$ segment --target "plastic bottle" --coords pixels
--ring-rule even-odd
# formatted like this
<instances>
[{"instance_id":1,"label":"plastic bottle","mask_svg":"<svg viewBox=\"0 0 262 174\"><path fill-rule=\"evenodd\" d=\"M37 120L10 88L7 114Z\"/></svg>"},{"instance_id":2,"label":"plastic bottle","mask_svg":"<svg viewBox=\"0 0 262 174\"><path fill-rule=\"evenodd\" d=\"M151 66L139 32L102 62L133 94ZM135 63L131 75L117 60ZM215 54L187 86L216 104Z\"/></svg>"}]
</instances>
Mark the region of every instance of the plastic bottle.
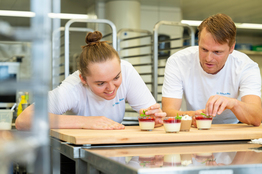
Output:
<instances>
[{"instance_id":1,"label":"plastic bottle","mask_svg":"<svg viewBox=\"0 0 262 174\"><path fill-rule=\"evenodd\" d=\"M21 100L21 96L25 94L21 91L19 92L18 92L16 100L17 106L18 106Z\"/></svg>"},{"instance_id":2,"label":"plastic bottle","mask_svg":"<svg viewBox=\"0 0 262 174\"><path fill-rule=\"evenodd\" d=\"M27 102L25 98L25 95L22 95L21 98L20 102L17 109L17 116L19 116L23 110L22 105L23 104L27 104Z\"/></svg>"},{"instance_id":3,"label":"plastic bottle","mask_svg":"<svg viewBox=\"0 0 262 174\"><path fill-rule=\"evenodd\" d=\"M25 98L28 104L29 104L29 92L25 92Z\"/></svg>"}]
</instances>

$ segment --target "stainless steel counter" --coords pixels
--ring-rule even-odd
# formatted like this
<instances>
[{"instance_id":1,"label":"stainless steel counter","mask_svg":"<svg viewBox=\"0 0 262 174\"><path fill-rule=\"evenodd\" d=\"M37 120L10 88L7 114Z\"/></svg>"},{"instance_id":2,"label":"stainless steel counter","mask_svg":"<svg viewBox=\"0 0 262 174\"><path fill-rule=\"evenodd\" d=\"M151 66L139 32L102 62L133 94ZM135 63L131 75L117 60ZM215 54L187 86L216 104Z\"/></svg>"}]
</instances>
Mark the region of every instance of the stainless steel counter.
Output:
<instances>
[{"instance_id":1,"label":"stainless steel counter","mask_svg":"<svg viewBox=\"0 0 262 174\"><path fill-rule=\"evenodd\" d=\"M251 144L246 141L233 141L211 142L174 143L141 144L109 145L87 145L77 146L52 138L51 139L53 150L62 154L75 161L76 173L99 173L99 172L111 174L129 174L163 173L167 174L176 173L189 174L187 173L214 174L231 174L235 173L239 174L254 173L259 173L262 169L262 145L256 144ZM54 144L58 142L58 146Z\"/></svg>"}]
</instances>

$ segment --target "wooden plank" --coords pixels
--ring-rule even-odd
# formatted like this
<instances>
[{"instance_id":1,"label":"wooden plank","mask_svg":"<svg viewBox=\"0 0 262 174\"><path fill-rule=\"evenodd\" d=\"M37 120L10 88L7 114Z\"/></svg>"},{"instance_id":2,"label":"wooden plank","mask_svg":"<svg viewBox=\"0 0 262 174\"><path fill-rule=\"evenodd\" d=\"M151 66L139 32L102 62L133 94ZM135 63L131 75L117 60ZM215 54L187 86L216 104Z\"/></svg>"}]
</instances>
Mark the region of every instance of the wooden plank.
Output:
<instances>
[{"instance_id":1,"label":"wooden plank","mask_svg":"<svg viewBox=\"0 0 262 174\"><path fill-rule=\"evenodd\" d=\"M262 138L262 125L255 127L250 125L242 124L213 124L210 130L199 130L195 128L191 128L189 132L169 133L165 133L163 126L158 128L156 128L152 131L141 131L138 126L126 126L124 130L96 130L74 129L53 129L49 132L51 136L70 143L75 144L115 144L138 143L142 143L175 142L182 142L205 141L210 141L233 140L247 140L259 138Z\"/></svg>"}]
</instances>

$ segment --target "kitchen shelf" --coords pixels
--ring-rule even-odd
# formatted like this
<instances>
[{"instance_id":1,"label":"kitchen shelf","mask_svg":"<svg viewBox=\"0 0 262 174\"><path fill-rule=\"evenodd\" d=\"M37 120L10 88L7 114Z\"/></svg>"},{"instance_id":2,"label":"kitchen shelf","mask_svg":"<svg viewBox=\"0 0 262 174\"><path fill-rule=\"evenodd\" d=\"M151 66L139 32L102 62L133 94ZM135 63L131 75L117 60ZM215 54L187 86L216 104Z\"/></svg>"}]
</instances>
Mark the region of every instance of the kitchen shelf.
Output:
<instances>
[{"instance_id":1,"label":"kitchen shelf","mask_svg":"<svg viewBox=\"0 0 262 174\"><path fill-rule=\"evenodd\" d=\"M244 53L248 55L251 55L262 56L262 52L257 51L243 50L237 50Z\"/></svg>"}]
</instances>

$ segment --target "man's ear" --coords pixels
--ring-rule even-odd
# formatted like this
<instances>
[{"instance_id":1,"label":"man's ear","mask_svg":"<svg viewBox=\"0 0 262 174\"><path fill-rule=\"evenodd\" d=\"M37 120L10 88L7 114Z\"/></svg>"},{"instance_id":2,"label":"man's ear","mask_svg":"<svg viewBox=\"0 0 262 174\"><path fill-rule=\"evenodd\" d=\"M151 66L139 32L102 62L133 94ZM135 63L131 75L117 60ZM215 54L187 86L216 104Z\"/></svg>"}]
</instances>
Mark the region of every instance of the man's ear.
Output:
<instances>
[{"instance_id":1,"label":"man's ear","mask_svg":"<svg viewBox=\"0 0 262 174\"><path fill-rule=\"evenodd\" d=\"M79 74L79 77L81 81L84 85L87 85L87 83L85 79L83 78L82 74Z\"/></svg>"},{"instance_id":2,"label":"man's ear","mask_svg":"<svg viewBox=\"0 0 262 174\"><path fill-rule=\"evenodd\" d=\"M235 47L235 44L236 42L231 46L230 51L230 55L232 53Z\"/></svg>"}]
</instances>

